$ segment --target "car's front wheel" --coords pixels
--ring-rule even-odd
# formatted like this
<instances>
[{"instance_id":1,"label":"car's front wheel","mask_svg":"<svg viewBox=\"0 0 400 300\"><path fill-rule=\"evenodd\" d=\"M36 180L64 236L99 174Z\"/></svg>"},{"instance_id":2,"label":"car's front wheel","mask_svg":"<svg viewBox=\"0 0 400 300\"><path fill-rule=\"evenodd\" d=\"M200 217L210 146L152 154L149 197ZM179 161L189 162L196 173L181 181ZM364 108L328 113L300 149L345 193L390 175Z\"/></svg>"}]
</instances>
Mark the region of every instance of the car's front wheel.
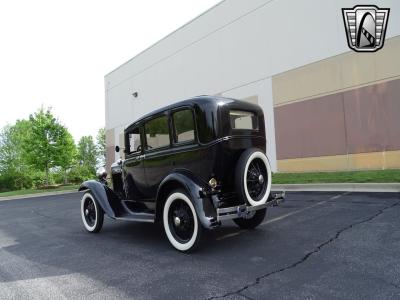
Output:
<instances>
[{"instance_id":1,"label":"car's front wheel","mask_svg":"<svg viewBox=\"0 0 400 300\"><path fill-rule=\"evenodd\" d=\"M100 231L103 225L104 217L104 212L94 197L90 192L86 192L83 196L81 200L81 215L83 223L87 231L92 233L96 233Z\"/></svg>"},{"instance_id":2,"label":"car's front wheel","mask_svg":"<svg viewBox=\"0 0 400 300\"><path fill-rule=\"evenodd\" d=\"M199 245L202 231L202 227L198 219L196 211L187 194L182 190L175 190L168 196L163 209L163 224L168 239L174 248L182 252L188 252L194 250Z\"/></svg>"}]
</instances>

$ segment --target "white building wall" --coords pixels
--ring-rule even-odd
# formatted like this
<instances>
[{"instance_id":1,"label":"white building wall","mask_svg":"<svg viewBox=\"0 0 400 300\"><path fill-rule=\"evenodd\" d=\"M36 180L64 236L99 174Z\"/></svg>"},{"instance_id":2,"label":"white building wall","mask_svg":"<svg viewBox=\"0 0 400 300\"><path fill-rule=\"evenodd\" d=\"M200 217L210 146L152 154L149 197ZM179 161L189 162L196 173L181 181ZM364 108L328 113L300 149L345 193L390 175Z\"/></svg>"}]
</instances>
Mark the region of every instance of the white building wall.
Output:
<instances>
[{"instance_id":1,"label":"white building wall","mask_svg":"<svg viewBox=\"0 0 400 300\"><path fill-rule=\"evenodd\" d=\"M220 94L231 97L242 98L258 95L258 104L263 107L266 118L269 157L276 170L276 163L272 89L270 76L345 52L349 51L344 30L341 8L361 4L357 1L339 0L304 0L300 1L288 0L276 0L272 1L260 0L245 1L241 0L226 0L162 40L110 73L105 77L106 97L106 129L115 129L115 138L116 142L123 127L146 113L175 101L202 94ZM400 34L400 1L390 0L379 1L380 7L391 7L387 38ZM138 98L132 97L132 92L138 92Z\"/></svg>"}]
</instances>

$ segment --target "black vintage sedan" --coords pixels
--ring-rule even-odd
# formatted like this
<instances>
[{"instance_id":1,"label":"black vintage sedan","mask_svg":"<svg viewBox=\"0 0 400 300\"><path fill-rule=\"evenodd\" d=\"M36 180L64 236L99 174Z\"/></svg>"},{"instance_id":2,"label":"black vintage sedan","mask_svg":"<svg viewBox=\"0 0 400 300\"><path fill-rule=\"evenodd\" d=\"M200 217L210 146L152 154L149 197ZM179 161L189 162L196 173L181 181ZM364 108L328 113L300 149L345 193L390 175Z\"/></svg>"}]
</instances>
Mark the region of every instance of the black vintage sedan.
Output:
<instances>
[{"instance_id":1,"label":"black vintage sedan","mask_svg":"<svg viewBox=\"0 0 400 300\"><path fill-rule=\"evenodd\" d=\"M277 204L283 197L270 197L271 183L271 169L266 153L265 125L263 112L260 106L237 100L210 96L198 96L157 110L141 118L127 127L124 132L125 144L122 150L124 159L118 161L111 166L112 189L103 181L85 181L78 190L85 192L81 201L81 214L85 228L90 232L98 232L102 228L104 213L112 219L147 222L160 222L164 227L167 238L176 249L184 252L192 250L199 244L203 230L219 227L223 220L231 219L243 229L253 229L263 221L268 206ZM116 152L120 151L120 147L116 145Z\"/></svg>"}]
</instances>

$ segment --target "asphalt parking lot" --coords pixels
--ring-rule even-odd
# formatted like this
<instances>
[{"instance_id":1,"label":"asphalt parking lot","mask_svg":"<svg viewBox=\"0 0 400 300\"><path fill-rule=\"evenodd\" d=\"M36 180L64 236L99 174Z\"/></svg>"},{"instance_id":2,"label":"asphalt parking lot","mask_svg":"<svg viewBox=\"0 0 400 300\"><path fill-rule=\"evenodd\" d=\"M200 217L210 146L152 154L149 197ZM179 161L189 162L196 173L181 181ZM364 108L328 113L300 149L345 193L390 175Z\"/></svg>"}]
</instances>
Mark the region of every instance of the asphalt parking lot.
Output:
<instances>
[{"instance_id":1,"label":"asphalt parking lot","mask_svg":"<svg viewBox=\"0 0 400 300\"><path fill-rule=\"evenodd\" d=\"M61 299L65 298L100 299L286 299L400 299L400 195L395 193L288 193L286 202L268 211L266 220L258 229L251 231L241 231L230 221L221 228L208 234L199 250L190 255L178 253L169 244L161 228L151 224L116 222L107 218L100 234L85 233L79 214L80 193L6 201L0 201L0 299Z\"/></svg>"}]
</instances>

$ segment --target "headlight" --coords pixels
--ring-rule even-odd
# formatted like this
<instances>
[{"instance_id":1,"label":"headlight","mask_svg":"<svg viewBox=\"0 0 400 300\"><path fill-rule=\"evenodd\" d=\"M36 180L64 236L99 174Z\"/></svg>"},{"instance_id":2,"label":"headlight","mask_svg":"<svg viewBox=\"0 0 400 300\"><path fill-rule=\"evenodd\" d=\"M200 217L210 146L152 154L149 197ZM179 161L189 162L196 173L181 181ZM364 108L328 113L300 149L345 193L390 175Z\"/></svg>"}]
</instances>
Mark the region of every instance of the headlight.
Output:
<instances>
[{"instance_id":1,"label":"headlight","mask_svg":"<svg viewBox=\"0 0 400 300\"><path fill-rule=\"evenodd\" d=\"M96 172L96 176L99 178L101 178L105 175L107 175L106 169L103 167L101 167L97 169Z\"/></svg>"}]
</instances>

